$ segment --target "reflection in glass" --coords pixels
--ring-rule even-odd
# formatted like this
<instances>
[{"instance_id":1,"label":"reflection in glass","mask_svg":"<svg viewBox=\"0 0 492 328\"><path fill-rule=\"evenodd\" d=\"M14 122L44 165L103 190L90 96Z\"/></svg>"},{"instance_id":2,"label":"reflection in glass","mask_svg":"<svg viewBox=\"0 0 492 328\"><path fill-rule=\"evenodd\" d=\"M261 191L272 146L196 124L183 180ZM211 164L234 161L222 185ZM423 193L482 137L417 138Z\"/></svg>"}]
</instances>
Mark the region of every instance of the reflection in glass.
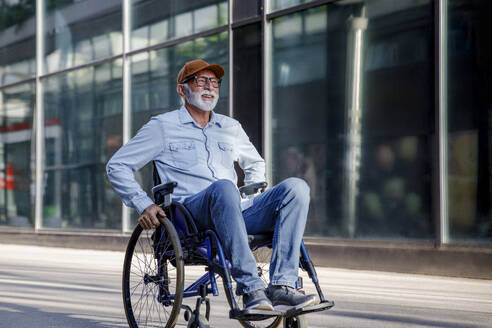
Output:
<instances>
[{"instance_id":1,"label":"reflection in glass","mask_svg":"<svg viewBox=\"0 0 492 328\"><path fill-rule=\"evenodd\" d=\"M45 34L44 38L46 59L45 58L46 72L52 72L64 69L120 54L122 50L122 35L121 31L122 17L121 1L111 0L107 1L89 0L70 0L64 1L46 0Z\"/></svg>"},{"instance_id":2,"label":"reflection in glass","mask_svg":"<svg viewBox=\"0 0 492 328\"><path fill-rule=\"evenodd\" d=\"M315 0L270 0L271 2L271 11L283 9L298 5L303 3L307 3Z\"/></svg>"},{"instance_id":3,"label":"reflection in glass","mask_svg":"<svg viewBox=\"0 0 492 328\"><path fill-rule=\"evenodd\" d=\"M131 49L136 49L154 45L172 39L183 37L227 24L228 20L227 0L190 1L172 0L168 1L154 0L132 0L132 24Z\"/></svg>"},{"instance_id":4,"label":"reflection in glass","mask_svg":"<svg viewBox=\"0 0 492 328\"><path fill-rule=\"evenodd\" d=\"M492 23L489 17L492 7L492 3L486 0L472 1L462 1L450 0L448 14L448 121L448 209L450 238L454 241L468 241L492 243L492 179L490 174L492 165L492 101L489 94L492 89L491 73L492 69L492 51L490 45L492 34Z\"/></svg>"},{"instance_id":5,"label":"reflection in glass","mask_svg":"<svg viewBox=\"0 0 492 328\"><path fill-rule=\"evenodd\" d=\"M200 58L210 63L215 63L221 65L227 70L228 65L228 36L226 31L218 34L185 42L172 47L164 48L134 55L131 60L132 84L131 88L132 110L132 131L133 135L153 116L179 108L181 104L181 99L176 91L177 79L178 72L187 61ZM228 94L227 71L220 88L220 98L214 111L223 114L228 114ZM136 173L136 177L144 190L150 191L152 184L151 164ZM136 213L134 210L132 221L133 226Z\"/></svg>"},{"instance_id":6,"label":"reflection in glass","mask_svg":"<svg viewBox=\"0 0 492 328\"><path fill-rule=\"evenodd\" d=\"M311 204L306 233L310 235L356 238L431 239L433 234L431 215L431 139L433 135L433 114L432 5L425 1L416 6L414 2L395 7L394 1L360 2L322 6L274 19L272 24L273 46L272 168L274 184L289 176L298 176L307 181L311 188Z\"/></svg>"},{"instance_id":7,"label":"reflection in glass","mask_svg":"<svg viewBox=\"0 0 492 328\"><path fill-rule=\"evenodd\" d=\"M35 86L32 82L0 90L0 204L0 226L5 225L21 227L33 227L33 213L32 209L34 200L34 180L35 162L32 125L33 121L35 98Z\"/></svg>"},{"instance_id":8,"label":"reflection in glass","mask_svg":"<svg viewBox=\"0 0 492 328\"><path fill-rule=\"evenodd\" d=\"M35 51L36 47L35 34L36 21L35 16L35 0L20 1L22 2L10 1L0 1L0 86L17 82L34 77L36 71L35 64Z\"/></svg>"},{"instance_id":9,"label":"reflection in glass","mask_svg":"<svg viewBox=\"0 0 492 328\"><path fill-rule=\"evenodd\" d=\"M55 76L43 80L44 88L45 132L45 185L43 215L43 228L74 228L117 229L121 228L121 202L107 180L105 169L105 164L122 143L122 60L116 61Z\"/></svg>"}]
</instances>

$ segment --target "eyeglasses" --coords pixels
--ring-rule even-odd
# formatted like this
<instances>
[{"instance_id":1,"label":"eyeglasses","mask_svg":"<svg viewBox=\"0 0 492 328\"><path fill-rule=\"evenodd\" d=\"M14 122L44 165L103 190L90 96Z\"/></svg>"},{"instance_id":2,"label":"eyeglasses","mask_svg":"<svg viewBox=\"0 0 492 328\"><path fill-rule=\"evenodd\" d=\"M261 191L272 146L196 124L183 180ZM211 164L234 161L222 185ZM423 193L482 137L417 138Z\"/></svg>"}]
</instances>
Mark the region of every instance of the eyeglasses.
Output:
<instances>
[{"instance_id":1,"label":"eyeglasses","mask_svg":"<svg viewBox=\"0 0 492 328\"><path fill-rule=\"evenodd\" d=\"M214 78L216 77L198 76L192 76L182 81L181 84L187 83L191 80L195 80L196 85L200 87L205 87L208 82L210 83L210 84L213 88L217 88L221 85L222 79Z\"/></svg>"}]
</instances>

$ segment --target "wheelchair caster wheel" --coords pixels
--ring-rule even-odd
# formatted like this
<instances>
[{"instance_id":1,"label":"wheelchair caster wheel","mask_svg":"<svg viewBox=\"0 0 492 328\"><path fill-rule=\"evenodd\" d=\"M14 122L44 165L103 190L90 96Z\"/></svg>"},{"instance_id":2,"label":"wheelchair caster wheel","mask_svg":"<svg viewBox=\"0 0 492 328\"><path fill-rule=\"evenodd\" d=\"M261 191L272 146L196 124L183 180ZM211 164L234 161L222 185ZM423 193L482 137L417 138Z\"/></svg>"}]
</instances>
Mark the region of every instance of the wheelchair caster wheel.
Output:
<instances>
[{"instance_id":1,"label":"wheelchair caster wheel","mask_svg":"<svg viewBox=\"0 0 492 328\"><path fill-rule=\"evenodd\" d=\"M303 315L298 315L300 316L296 316L288 318L284 318L284 328L306 328L308 327L306 317Z\"/></svg>"},{"instance_id":2,"label":"wheelchair caster wheel","mask_svg":"<svg viewBox=\"0 0 492 328\"><path fill-rule=\"evenodd\" d=\"M187 328L211 328L207 319L202 315L201 314L196 317L196 314L192 314L189 322L188 323Z\"/></svg>"},{"instance_id":3,"label":"wheelchair caster wheel","mask_svg":"<svg viewBox=\"0 0 492 328\"><path fill-rule=\"evenodd\" d=\"M191 316L191 312L189 310L185 310L184 315L185 322L186 321L188 322L190 320Z\"/></svg>"}]
</instances>

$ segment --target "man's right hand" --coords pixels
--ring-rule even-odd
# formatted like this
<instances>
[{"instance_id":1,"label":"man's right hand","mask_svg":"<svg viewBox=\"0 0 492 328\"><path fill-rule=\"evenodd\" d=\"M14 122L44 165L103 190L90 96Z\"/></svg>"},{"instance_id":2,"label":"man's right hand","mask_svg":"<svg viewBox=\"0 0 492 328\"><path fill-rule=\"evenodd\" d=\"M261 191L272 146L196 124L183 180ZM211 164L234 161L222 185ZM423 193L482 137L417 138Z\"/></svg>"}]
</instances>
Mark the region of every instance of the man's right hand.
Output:
<instances>
[{"instance_id":1,"label":"man's right hand","mask_svg":"<svg viewBox=\"0 0 492 328\"><path fill-rule=\"evenodd\" d=\"M157 205L153 204L149 206L148 206L140 216L138 219L138 222L143 229L153 229L157 228L160 224L159 220L158 219L158 215L162 217L166 217L166 215L163 209Z\"/></svg>"}]
</instances>

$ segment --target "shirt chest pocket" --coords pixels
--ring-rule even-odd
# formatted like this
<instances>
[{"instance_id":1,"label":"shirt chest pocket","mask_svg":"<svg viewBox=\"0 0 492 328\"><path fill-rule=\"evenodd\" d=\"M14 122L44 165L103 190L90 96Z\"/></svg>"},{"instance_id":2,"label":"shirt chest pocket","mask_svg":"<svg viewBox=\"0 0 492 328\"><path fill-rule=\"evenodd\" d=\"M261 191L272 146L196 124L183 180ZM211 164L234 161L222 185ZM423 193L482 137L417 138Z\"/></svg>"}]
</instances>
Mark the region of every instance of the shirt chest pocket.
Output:
<instances>
[{"instance_id":1,"label":"shirt chest pocket","mask_svg":"<svg viewBox=\"0 0 492 328\"><path fill-rule=\"evenodd\" d=\"M183 169L189 169L197 164L197 156L195 144L191 141L187 142L177 142L169 143L169 148L174 166Z\"/></svg>"},{"instance_id":2,"label":"shirt chest pocket","mask_svg":"<svg viewBox=\"0 0 492 328\"><path fill-rule=\"evenodd\" d=\"M234 150L233 145L228 143L222 142L218 142L218 146L221 159L221 162L222 166L229 168L233 167L234 157Z\"/></svg>"}]
</instances>

